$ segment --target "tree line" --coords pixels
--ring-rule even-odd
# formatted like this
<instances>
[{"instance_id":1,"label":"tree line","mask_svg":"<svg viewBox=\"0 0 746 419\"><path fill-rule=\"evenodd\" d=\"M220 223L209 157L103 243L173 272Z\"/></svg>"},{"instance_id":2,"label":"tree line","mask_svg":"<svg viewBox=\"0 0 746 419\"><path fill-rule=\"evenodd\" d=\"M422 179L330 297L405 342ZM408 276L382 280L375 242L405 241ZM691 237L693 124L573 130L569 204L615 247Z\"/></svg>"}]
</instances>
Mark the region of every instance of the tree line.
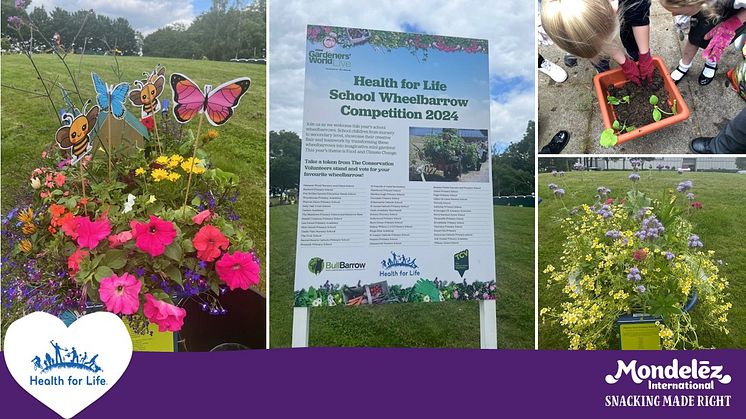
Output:
<instances>
[{"instance_id":1,"label":"tree line","mask_svg":"<svg viewBox=\"0 0 746 419\"><path fill-rule=\"evenodd\" d=\"M213 0L211 9L198 16L191 25L174 24L157 30L144 38L143 54L153 56L198 59L206 58L212 60L223 61L235 58L264 58L266 41L266 0L254 0L250 5L244 5L245 1L236 1L229 6L228 0Z\"/></svg>"},{"instance_id":2,"label":"tree line","mask_svg":"<svg viewBox=\"0 0 746 419\"><path fill-rule=\"evenodd\" d=\"M264 58L266 54L266 0L234 0L229 4L229 0L213 0L211 8L201 14L189 25L175 24L159 29L145 37L133 28L128 20L122 17L114 19L97 13L92 9L70 12L58 7L48 12L43 6L29 7L22 9L15 7L16 0L1 0L3 21L1 32L4 50L30 49L35 52L49 52L54 45L53 37L56 32L60 34L62 47L69 52L82 53L91 54L101 54L115 50L124 55L139 55L175 58L206 59L221 61L237 58ZM23 23L15 28L6 20L12 16L17 16Z\"/></svg>"}]
</instances>

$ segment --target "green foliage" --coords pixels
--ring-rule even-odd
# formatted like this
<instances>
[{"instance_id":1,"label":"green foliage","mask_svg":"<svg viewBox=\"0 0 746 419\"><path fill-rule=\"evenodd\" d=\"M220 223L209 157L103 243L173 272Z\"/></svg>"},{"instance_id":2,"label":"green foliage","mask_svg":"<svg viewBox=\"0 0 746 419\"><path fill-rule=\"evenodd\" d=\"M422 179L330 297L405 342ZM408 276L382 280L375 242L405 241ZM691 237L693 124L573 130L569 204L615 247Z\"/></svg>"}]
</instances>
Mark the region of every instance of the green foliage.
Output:
<instances>
[{"instance_id":1,"label":"green foliage","mask_svg":"<svg viewBox=\"0 0 746 419\"><path fill-rule=\"evenodd\" d=\"M247 7L239 8L236 4L228 7L226 2L214 1L211 9L199 15L191 25L174 24L155 31L144 38L143 55L154 56L197 59L204 58L211 60L226 61L232 58L264 58L266 45L266 0L257 0Z\"/></svg>"},{"instance_id":2,"label":"green foliage","mask_svg":"<svg viewBox=\"0 0 746 419\"><path fill-rule=\"evenodd\" d=\"M600 145L606 148L610 148L617 144L618 138L615 132L615 128L608 128L602 132L600 140ZM618 125L617 121L614 123Z\"/></svg>"},{"instance_id":3,"label":"green foliage","mask_svg":"<svg viewBox=\"0 0 746 419\"><path fill-rule=\"evenodd\" d=\"M99 15L93 10L80 10L72 12L58 7L49 12L42 6L34 7L29 13L25 10L20 10L15 8L14 0L2 0L2 13L5 17L16 15L20 17L26 22L30 21L34 29L34 47L38 47L42 51L50 51L54 45L52 38L55 32L59 32L61 39L61 45L68 51L81 52L85 43L86 54L103 54L117 48L124 55L136 55L139 51L139 40L141 35L132 28L128 20L124 18L113 19L104 15ZM11 45L23 41L28 41L31 37L31 26L25 24L19 32L10 28L5 22L0 26L3 37L8 37Z\"/></svg>"},{"instance_id":4,"label":"green foliage","mask_svg":"<svg viewBox=\"0 0 746 419\"><path fill-rule=\"evenodd\" d=\"M492 156L492 163L493 195L498 196L507 194L516 195L528 195L534 192L534 180L535 161L534 156L535 150L535 125L534 121L529 121L523 137L520 141L512 143L502 152Z\"/></svg>"},{"instance_id":5,"label":"green foliage","mask_svg":"<svg viewBox=\"0 0 746 419\"><path fill-rule=\"evenodd\" d=\"M625 96L620 99L610 95L608 96L607 97L607 103L616 106L622 104L628 104L630 100L630 96Z\"/></svg>"},{"instance_id":6,"label":"green foliage","mask_svg":"<svg viewBox=\"0 0 746 419\"><path fill-rule=\"evenodd\" d=\"M659 100L657 96L655 95L651 95L649 99L649 103L654 106L658 104L659 102Z\"/></svg>"},{"instance_id":7,"label":"green foliage","mask_svg":"<svg viewBox=\"0 0 746 419\"><path fill-rule=\"evenodd\" d=\"M301 152L301 139L296 133L289 131L270 131L269 136L270 170L270 193L276 194L299 187Z\"/></svg>"}]
</instances>

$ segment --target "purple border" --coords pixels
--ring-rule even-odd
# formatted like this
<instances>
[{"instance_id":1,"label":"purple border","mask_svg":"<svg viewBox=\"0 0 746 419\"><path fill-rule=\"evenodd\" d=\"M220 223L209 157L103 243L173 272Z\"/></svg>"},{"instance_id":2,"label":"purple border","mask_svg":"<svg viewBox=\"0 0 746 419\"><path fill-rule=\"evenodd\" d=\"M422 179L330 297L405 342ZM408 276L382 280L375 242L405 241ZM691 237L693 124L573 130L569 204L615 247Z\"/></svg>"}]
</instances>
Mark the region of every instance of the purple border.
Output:
<instances>
[{"instance_id":1,"label":"purple border","mask_svg":"<svg viewBox=\"0 0 746 419\"><path fill-rule=\"evenodd\" d=\"M291 415L310 417L422 417L429 415L457 418L479 416L502 418L553 417L626 417L677 418L706 415L707 419L742 417L746 403L746 351L730 350L696 351L601 351L579 352L561 351L463 350L441 349L312 348L237 352L160 354L156 353L135 353L128 369L113 390L79 414L77 418L154 418L287 417ZM667 365L674 357L682 363L697 359L723 365L733 382L699 394L731 394L730 408L609 408L602 406L606 394L647 394L644 385L634 385L626 378L614 385L604 383L604 375L616 373L617 359ZM55 418L54 414L17 386L1 361L0 376L0 411L3 417Z\"/></svg>"}]
</instances>

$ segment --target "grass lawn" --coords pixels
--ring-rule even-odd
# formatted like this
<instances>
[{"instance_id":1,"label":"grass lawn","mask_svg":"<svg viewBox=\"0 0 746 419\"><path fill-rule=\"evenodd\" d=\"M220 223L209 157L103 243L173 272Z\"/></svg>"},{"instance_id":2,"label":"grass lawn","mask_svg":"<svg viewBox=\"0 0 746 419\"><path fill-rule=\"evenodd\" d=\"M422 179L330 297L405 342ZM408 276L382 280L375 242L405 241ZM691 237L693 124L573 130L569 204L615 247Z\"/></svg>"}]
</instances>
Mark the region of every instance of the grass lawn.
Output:
<instances>
[{"instance_id":1,"label":"grass lawn","mask_svg":"<svg viewBox=\"0 0 746 419\"><path fill-rule=\"evenodd\" d=\"M729 316L730 335L698 331L700 344L707 347L728 348L746 348L746 331L743 326L746 321L746 281L743 276L746 271L746 254L742 241L746 233L743 210L746 205L746 175L718 173L686 173L646 171L638 183L638 189L654 198L659 198L664 191L675 188L678 183L685 180L692 180L694 186L692 191L703 204L703 209L695 211L689 218L705 246L704 250L715 250L715 258L723 260L727 265L721 267L721 274L729 278L732 307ZM563 178L553 177L549 174L540 174L538 180L539 196L544 200L539 207L538 239L539 243L539 308L558 306L561 300L560 292L555 288L548 290L546 286L549 275L542 272L548 263L559 267L563 244L566 237L559 224L559 219L564 210L560 201L555 199L547 185L554 182L566 191L564 201L568 208L584 203L593 203L597 186L606 186L613 191L611 196L615 198L623 196L632 186L627 177L631 172L570 172ZM539 348L544 349L567 349L568 342L558 325L543 324L540 319L539 328ZM696 322L697 312L696 306L692 315Z\"/></svg>"},{"instance_id":2,"label":"grass lawn","mask_svg":"<svg viewBox=\"0 0 746 419\"><path fill-rule=\"evenodd\" d=\"M420 303L351 307L328 307L311 309L310 346L416 347L479 347L479 318L477 302L443 302L435 304ZM498 347L533 349L534 345L534 208L494 206L497 283L497 311ZM270 341L271 347L289 347L291 342L297 215L297 204L270 208L270 277Z\"/></svg>"},{"instance_id":3,"label":"grass lawn","mask_svg":"<svg viewBox=\"0 0 746 419\"><path fill-rule=\"evenodd\" d=\"M266 260L265 225L265 128L266 66L253 64L145 57L118 57L123 79L117 80L114 70L115 62L114 57L69 55L67 61L84 98L96 102L90 74L94 70L105 81L111 84L143 78L143 72L150 72L159 63L166 68L167 81L173 71L185 74L201 86L208 84L215 86L237 77L248 76L252 79L252 87L244 97L231 120L218 129L219 137L205 147L214 165L240 175L240 196L235 208L241 218L241 222L249 231L262 261ZM14 198L19 188L28 188L30 172L37 166L41 151L54 141L55 132L59 126L56 112L45 97L36 97L10 87L43 93L43 89L29 60L23 55L2 55L2 211L8 211L14 204ZM66 69L55 55L34 55L36 64L45 80L61 83L69 90L74 90ZM55 88L52 92L56 106L63 107L60 90ZM171 90L168 81L161 97L171 101ZM264 273L258 288L264 294L266 281ZM128 103L128 108L133 114L139 112ZM193 121L188 126L195 130L197 122Z\"/></svg>"}]
</instances>

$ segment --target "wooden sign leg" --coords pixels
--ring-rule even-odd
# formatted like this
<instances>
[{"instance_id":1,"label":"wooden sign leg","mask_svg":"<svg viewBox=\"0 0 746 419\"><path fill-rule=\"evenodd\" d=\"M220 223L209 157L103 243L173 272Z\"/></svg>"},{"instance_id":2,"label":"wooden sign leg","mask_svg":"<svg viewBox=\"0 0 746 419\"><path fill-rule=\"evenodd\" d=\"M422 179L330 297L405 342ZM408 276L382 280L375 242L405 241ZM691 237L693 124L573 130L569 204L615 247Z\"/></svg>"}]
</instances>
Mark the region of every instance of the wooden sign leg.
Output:
<instances>
[{"instance_id":1,"label":"wooden sign leg","mask_svg":"<svg viewBox=\"0 0 746 419\"><path fill-rule=\"evenodd\" d=\"M292 348L299 348L308 347L309 339L309 307L294 307L293 315L292 336Z\"/></svg>"},{"instance_id":2,"label":"wooden sign leg","mask_svg":"<svg viewBox=\"0 0 746 419\"><path fill-rule=\"evenodd\" d=\"M479 301L480 323L480 345L481 349L497 349L496 310L496 300L483 300Z\"/></svg>"}]
</instances>

